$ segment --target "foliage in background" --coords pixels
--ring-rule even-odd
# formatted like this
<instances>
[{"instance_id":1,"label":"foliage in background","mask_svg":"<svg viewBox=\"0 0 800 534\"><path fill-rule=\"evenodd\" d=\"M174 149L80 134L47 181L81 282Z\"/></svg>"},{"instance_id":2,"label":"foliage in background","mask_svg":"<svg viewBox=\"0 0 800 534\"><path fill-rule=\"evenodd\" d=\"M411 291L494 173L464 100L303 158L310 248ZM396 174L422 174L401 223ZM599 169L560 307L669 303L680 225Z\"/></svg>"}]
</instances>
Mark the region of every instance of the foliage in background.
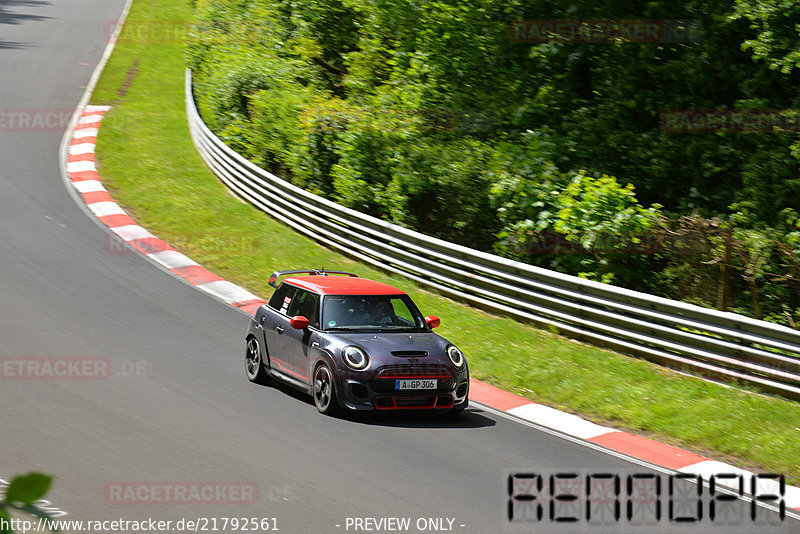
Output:
<instances>
[{"instance_id":1,"label":"foliage in background","mask_svg":"<svg viewBox=\"0 0 800 534\"><path fill-rule=\"evenodd\" d=\"M49 489L52 482L52 477L38 473L29 473L29 474L15 477L6 488L5 493L0 500L0 519L5 520L0 522L0 533L14 533L10 523L12 511L22 512L46 520L45 526L51 527L51 519L48 513L38 507L35 503L43 498Z\"/></svg>"},{"instance_id":2,"label":"foliage in background","mask_svg":"<svg viewBox=\"0 0 800 534\"><path fill-rule=\"evenodd\" d=\"M800 206L800 144L795 133L674 133L659 123L668 110L796 110L800 96L798 21L800 6L783 0L684 0L638 4L616 0L588 4L565 0L477 0L470 2L387 0L201 0L196 3L195 29L189 41L188 58L203 116L215 132L248 158L298 185L351 207L438 237L571 274L794 325L800 303L795 222L788 221ZM684 42L515 42L509 30L511 21L548 19L687 19L704 30Z\"/></svg>"}]
</instances>

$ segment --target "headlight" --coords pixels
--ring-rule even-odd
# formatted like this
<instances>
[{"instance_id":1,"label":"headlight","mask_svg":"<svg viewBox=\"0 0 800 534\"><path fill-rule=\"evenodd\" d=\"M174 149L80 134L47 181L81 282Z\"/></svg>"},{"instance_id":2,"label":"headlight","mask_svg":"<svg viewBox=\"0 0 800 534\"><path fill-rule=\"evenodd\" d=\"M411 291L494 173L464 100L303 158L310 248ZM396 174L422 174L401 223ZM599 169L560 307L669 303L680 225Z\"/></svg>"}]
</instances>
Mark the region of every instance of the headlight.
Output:
<instances>
[{"instance_id":1,"label":"headlight","mask_svg":"<svg viewBox=\"0 0 800 534\"><path fill-rule=\"evenodd\" d=\"M463 366L465 360L463 355L459 349L453 345L449 345L446 350L449 357L452 363L457 367Z\"/></svg>"},{"instance_id":2,"label":"headlight","mask_svg":"<svg viewBox=\"0 0 800 534\"><path fill-rule=\"evenodd\" d=\"M366 352L358 347L354 346L348 346L343 349L342 356L346 364L353 369L358 370L363 370L369 365L369 358Z\"/></svg>"}]
</instances>

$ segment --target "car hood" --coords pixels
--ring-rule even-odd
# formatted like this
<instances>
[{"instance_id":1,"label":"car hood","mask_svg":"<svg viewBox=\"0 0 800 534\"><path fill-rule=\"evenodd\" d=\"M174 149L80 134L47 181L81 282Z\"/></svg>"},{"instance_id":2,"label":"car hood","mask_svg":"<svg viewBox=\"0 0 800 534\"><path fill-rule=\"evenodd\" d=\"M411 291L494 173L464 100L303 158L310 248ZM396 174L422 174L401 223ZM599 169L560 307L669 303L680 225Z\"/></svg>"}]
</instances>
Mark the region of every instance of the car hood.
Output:
<instances>
[{"instance_id":1,"label":"car hood","mask_svg":"<svg viewBox=\"0 0 800 534\"><path fill-rule=\"evenodd\" d=\"M450 343L444 338L435 333L426 332L422 333L344 333L328 334L332 341L341 346L356 345L366 350L372 356L387 355L395 351L423 351L428 352L430 356L441 356L446 354L445 349Z\"/></svg>"}]
</instances>

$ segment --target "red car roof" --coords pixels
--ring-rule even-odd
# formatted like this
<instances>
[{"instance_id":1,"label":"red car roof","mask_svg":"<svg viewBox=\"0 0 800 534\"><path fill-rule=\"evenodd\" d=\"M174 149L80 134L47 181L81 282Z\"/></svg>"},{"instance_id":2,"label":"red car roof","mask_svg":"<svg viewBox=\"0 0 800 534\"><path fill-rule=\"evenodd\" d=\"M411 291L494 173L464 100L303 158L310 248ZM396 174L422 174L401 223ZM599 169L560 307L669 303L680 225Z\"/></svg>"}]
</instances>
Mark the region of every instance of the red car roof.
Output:
<instances>
[{"instance_id":1,"label":"red car roof","mask_svg":"<svg viewBox=\"0 0 800 534\"><path fill-rule=\"evenodd\" d=\"M284 281L316 293L323 294L346 295L402 295L406 293L387 284L366 279L352 277L332 275L327 276L311 275L306 276L294 276L285 278Z\"/></svg>"}]
</instances>

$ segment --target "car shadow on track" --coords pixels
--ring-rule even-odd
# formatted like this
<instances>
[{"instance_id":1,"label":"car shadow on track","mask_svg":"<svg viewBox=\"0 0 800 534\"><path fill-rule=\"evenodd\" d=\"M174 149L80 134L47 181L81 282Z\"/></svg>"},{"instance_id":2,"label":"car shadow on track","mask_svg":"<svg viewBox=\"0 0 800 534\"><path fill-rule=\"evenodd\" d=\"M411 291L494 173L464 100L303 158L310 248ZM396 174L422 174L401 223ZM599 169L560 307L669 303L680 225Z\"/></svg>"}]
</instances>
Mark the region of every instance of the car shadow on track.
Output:
<instances>
[{"instance_id":1,"label":"car shadow on track","mask_svg":"<svg viewBox=\"0 0 800 534\"><path fill-rule=\"evenodd\" d=\"M344 422L368 425L407 428L477 428L495 426L496 421L484 415L485 411L478 406L472 405L460 414L456 415L422 410L397 412L393 411L367 412L361 412L345 411L335 417ZM317 410L310 396L288 385L278 381L272 381L267 387L276 389L306 404L312 409Z\"/></svg>"},{"instance_id":2,"label":"car shadow on track","mask_svg":"<svg viewBox=\"0 0 800 534\"><path fill-rule=\"evenodd\" d=\"M483 415L484 411L478 407L469 407L458 415L448 414L440 414L423 411L392 412L346 413L339 418L355 423L368 425L407 428L482 428L496 425L496 421Z\"/></svg>"}]
</instances>

